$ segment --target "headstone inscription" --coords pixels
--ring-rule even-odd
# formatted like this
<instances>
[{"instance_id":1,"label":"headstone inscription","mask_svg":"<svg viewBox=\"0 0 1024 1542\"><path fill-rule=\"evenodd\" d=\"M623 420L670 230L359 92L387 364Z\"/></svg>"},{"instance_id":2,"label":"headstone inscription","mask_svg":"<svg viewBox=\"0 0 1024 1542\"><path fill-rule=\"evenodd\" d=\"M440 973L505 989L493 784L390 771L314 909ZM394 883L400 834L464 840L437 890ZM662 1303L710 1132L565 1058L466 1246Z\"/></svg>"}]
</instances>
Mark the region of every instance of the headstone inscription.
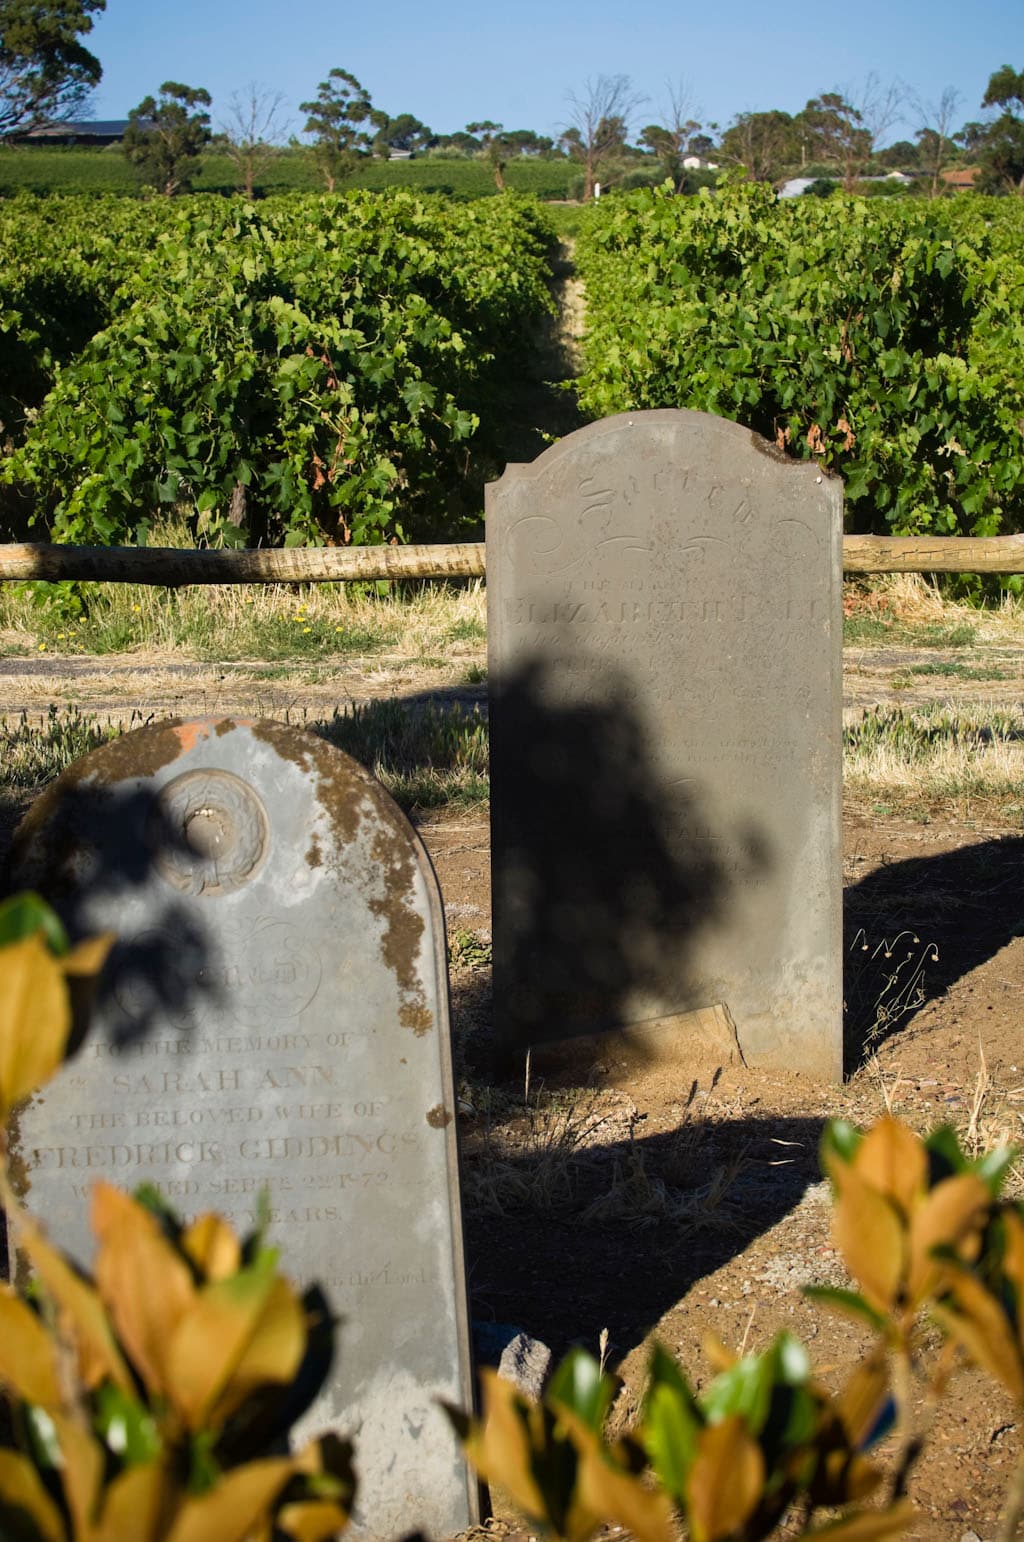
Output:
<instances>
[{"instance_id":1,"label":"headstone inscription","mask_svg":"<svg viewBox=\"0 0 1024 1542\"><path fill-rule=\"evenodd\" d=\"M694 1012L713 1007L733 1021L747 1061L837 1079L841 1074L841 486L813 464L793 464L741 426L697 412L671 410L622 415L584 428L488 487L486 504L491 755L493 940L496 1031L506 1053L533 1044L643 1024L637 1040L686 1034Z\"/></svg>"},{"instance_id":2,"label":"headstone inscription","mask_svg":"<svg viewBox=\"0 0 1024 1542\"><path fill-rule=\"evenodd\" d=\"M273 722L171 721L128 734L76 762L32 807L16 837L16 882L50 898L75 938L108 929L118 934L88 1033L57 1077L23 1112L18 1139L28 1205L73 1255L88 1261L87 1198L91 1179L156 1184L185 1216L216 1209L242 1230L253 1229L262 1191L269 1192L272 1240L282 1245L284 1270L301 1286L319 1285L341 1323L334 1366L297 1432L302 1437L331 1429L354 1436L360 1484L355 1535L388 1540L419 1527L439 1537L461 1531L476 1518L476 1496L437 1398L469 1406L472 1394L458 1183L443 917L434 873L414 832L383 789L353 761L311 734Z\"/></svg>"}]
</instances>

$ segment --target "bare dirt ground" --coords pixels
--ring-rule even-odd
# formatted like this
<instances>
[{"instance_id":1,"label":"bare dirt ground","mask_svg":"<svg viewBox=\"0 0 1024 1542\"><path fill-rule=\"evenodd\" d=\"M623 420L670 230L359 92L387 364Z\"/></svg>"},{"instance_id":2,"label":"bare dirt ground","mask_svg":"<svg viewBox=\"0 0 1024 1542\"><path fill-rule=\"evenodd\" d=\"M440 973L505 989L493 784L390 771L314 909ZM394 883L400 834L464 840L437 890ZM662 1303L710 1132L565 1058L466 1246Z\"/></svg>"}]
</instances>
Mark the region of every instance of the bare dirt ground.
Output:
<instances>
[{"instance_id":1,"label":"bare dirt ground","mask_svg":"<svg viewBox=\"0 0 1024 1542\"><path fill-rule=\"evenodd\" d=\"M860 1330L807 1305L799 1293L805 1282L843 1283L843 1270L829 1242L829 1207L816 1156L822 1122L835 1114L867 1123L889 1108L921 1130L951 1120L977 1148L1024 1133L1024 837L981 802L955 823L935 809L923 820L881 817L851 807L845 821L847 997L860 1029L913 977L912 1007L865 1050L851 1031L849 1079L839 1088L733 1066L699 1082L653 1064L626 1076L608 1075L593 1096L577 1088L524 1103L522 1086L488 1087L475 1067L488 1020L489 850L486 809L425 818L419 828L438 872L455 952L452 1007L462 1056L469 1272L474 1318L519 1325L560 1351L574 1341L596 1348L600 1330L609 1329L611 1361L625 1377L624 1414L640 1389L648 1341L654 1335L680 1354L698 1380L708 1371L699 1346L708 1328L730 1345L759 1349L783 1326L803 1335L826 1376L839 1381L865 1343ZM466 663L426 668L389 659L335 666L190 666L164 657L0 659L0 708L44 713L49 702L72 703L126 720L132 712L286 714L294 721L377 696L464 692L480 700L485 687L465 687ZM991 1537L1022 1438L1009 1406L990 1380L966 1369L957 1376L911 1490L920 1510L917 1538ZM851 716L879 703L979 700L1016 707L1024 698L1024 653L1001 649L998 678L966 681L911 673L916 664L963 661L964 652L859 648L847 651L844 696Z\"/></svg>"}]
</instances>

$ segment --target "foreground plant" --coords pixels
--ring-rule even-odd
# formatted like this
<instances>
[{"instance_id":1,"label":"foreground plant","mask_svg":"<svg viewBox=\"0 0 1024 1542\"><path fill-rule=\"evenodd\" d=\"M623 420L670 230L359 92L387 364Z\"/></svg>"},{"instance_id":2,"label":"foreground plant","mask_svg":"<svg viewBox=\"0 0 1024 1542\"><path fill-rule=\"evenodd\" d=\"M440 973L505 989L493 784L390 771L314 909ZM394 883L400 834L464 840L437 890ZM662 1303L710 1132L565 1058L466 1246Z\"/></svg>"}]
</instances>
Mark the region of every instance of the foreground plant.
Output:
<instances>
[{"instance_id":1,"label":"foreground plant","mask_svg":"<svg viewBox=\"0 0 1024 1542\"><path fill-rule=\"evenodd\" d=\"M960 1351L999 1380L1024 1412L1024 1211L1000 1194L1015 1153L1003 1146L972 1161L948 1127L923 1140L891 1116L864 1133L841 1120L827 1126L821 1157L834 1191L832 1235L857 1288L809 1288L807 1296L868 1326L875 1338L837 1396L813 1376L804 1346L784 1333L761 1354L737 1358L712 1339L707 1347L718 1374L696 1395L679 1364L661 1348L654 1349L638 1424L620 1440L608 1439L603 1426L618 1385L585 1353L575 1350L558 1369L541 1404L529 1403L513 1388L485 1372L481 1418L450 1412L470 1461L486 1479L499 1483L537 1524L569 1542L580 1542L603 1523L621 1524L644 1542L669 1542L682 1521L692 1542L755 1542L786 1526L786 1534L859 1542L901 1535L915 1517L906 1489ZM1024 1462L1008 1496L999 1542L1010 1542L1024 1513ZM896 1435L894 1456L884 1468L866 1454L891 1429ZM943 1339L936 1355L922 1330L926 1319L939 1326ZM914 1384L924 1380L924 1416L914 1423Z\"/></svg>"},{"instance_id":2,"label":"foreground plant","mask_svg":"<svg viewBox=\"0 0 1024 1542\"><path fill-rule=\"evenodd\" d=\"M261 1542L272 1537L314 1542L335 1536L346 1524L354 1491L350 1446L329 1435L293 1455L279 1455L289 1427L302 1410L293 1385L302 1366L314 1366L329 1353L328 1324L315 1319L277 1268L278 1254L265 1244L261 1229L244 1241L212 1213L182 1227L154 1192L129 1196L102 1182L94 1187L91 1218L97 1246L93 1278L78 1270L22 1208L10 1182L5 1135L0 1145L0 1195L16 1249L35 1274L28 1292L0 1284L0 1384L9 1405L9 1440L0 1447L0 1536L24 1542ZM71 950L57 917L33 895L0 905L0 1120L5 1124L19 1102L53 1074L65 1051L74 1016L73 990L83 999L101 968L112 939L99 938Z\"/></svg>"},{"instance_id":3,"label":"foreground plant","mask_svg":"<svg viewBox=\"0 0 1024 1542\"><path fill-rule=\"evenodd\" d=\"M52 1075L79 1029L112 939L96 938L72 949L56 915L30 894L0 905L0 1195L18 1252L35 1273L28 1292L0 1284L0 1385L9 1405L9 1429L0 1436L0 1537L39 1542L326 1542L346 1525L354 1492L350 1446L330 1435L285 1455L286 1435L308 1401L297 1389L326 1367L331 1327L282 1277L261 1229L244 1240L212 1213L183 1226L153 1190L129 1196L102 1182L94 1187L91 1218L97 1246L93 1277L78 1270L22 1208L11 1184L4 1127L19 1103ZM1006 1147L971 1161L948 1128L923 1139L890 1117L864 1134L841 1120L827 1127L821 1158L834 1190L833 1237L857 1288L812 1290L809 1296L868 1325L875 1340L837 1395L815 1378L804 1346L784 1332L763 1353L736 1358L713 1339L707 1347L717 1374L698 1394L672 1356L655 1347L637 1425L618 1439L605 1432L618 1381L584 1351L574 1350L557 1370L542 1401L533 1403L492 1372L483 1372L481 1417L448 1409L469 1459L484 1479L500 1484L536 1523L567 1542L581 1542L604 1522L625 1527L641 1542L673 1542L682 1523L691 1542L755 1542L778 1533L856 1542L900 1536L915 1517L905 1489L959 1351L998 1378L1024 1414L1024 1212L1000 1193L1015 1153ZM1008 1496L999 1542L1011 1542L1024 1511L1024 1463ZM895 1425L897 1454L888 1472L867 1453ZM942 1331L943 1346L930 1363L921 1323L926 1312ZM926 1378L926 1416L916 1428L911 1417L913 1381Z\"/></svg>"},{"instance_id":4,"label":"foreground plant","mask_svg":"<svg viewBox=\"0 0 1024 1542\"><path fill-rule=\"evenodd\" d=\"M834 1542L863 1542L899 1535L914 1519L910 1502L900 1497L880 1511L860 1507L882 1487L884 1472L863 1453L884 1432L888 1385L883 1357L874 1356L859 1366L836 1398L813 1377L805 1348L791 1335L781 1334L763 1354L737 1358L715 1343L708 1345L719 1372L698 1396L675 1360L659 1347L654 1349L639 1424L627 1437L609 1441L602 1429L619 1384L586 1352L576 1349L560 1364L541 1404L531 1403L492 1373L483 1372L483 1414L476 1420L449 1409L469 1460L487 1481L499 1483L535 1522L567 1542L582 1542L602 1523L620 1524L643 1542L672 1542L682 1519L693 1542L751 1542L771 1535L785 1515L801 1517L802 1535L828 1537ZM852 1506L841 1520L815 1526L814 1513Z\"/></svg>"},{"instance_id":5,"label":"foreground plant","mask_svg":"<svg viewBox=\"0 0 1024 1542\"><path fill-rule=\"evenodd\" d=\"M965 1155L952 1128L942 1127L923 1140L895 1118L885 1117L865 1134L843 1120L828 1125L822 1145L822 1162L834 1189L832 1237L859 1289L847 1290L811 1288L807 1296L869 1326L890 1362L898 1443L892 1482L893 1495L902 1494L921 1452L955 1365L958 1346L981 1366L992 1368L977 1351L977 1314L986 1315L980 1296L961 1282L973 1282L975 1267L987 1278L999 1267L1000 1241L1006 1224L1021 1224L1017 1208L999 1196L1015 1152L1005 1145L974 1160ZM925 1316L944 1333L939 1353L926 1356L922 1328ZM914 1381L924 1382L923 1411L914 1420ZM951 1304L962 1296L966 1304L958 1317Z\"/></svg>"}]
</instances>

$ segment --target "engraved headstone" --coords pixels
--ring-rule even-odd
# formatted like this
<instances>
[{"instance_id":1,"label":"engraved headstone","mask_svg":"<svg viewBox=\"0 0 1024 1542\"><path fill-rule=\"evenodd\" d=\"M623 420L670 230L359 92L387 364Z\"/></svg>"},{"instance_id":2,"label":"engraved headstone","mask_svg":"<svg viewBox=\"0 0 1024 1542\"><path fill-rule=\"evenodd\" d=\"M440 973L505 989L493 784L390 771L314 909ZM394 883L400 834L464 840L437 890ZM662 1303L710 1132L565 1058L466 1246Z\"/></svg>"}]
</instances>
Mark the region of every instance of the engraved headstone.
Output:
<instances>
[{"instance_id":1,"label":"engraved headstone","mask_svg":"<svg viewBox=\"0 0 1024 1542\"><path fill-rule=\"evenodd\" d=\"M692 411L625 414L584 428L486 489L490 713L495 1026L503 1050L637 1025L637 1045L684 1039L710 1007L735 1028L746 1061L837 1079L841 1074L841 485L812 464L785 463L769 444L737 425Z\"/></svg>"},{"instance_id":2,"label":"engraved headstone","mask_svg":"<svg viewBox=\"0 0 1024 1542\"><path fill-rule=\"evenodd\" d=\"M438 1537L462 1530L477 1516L475 1492L437 1398L469 1406L471 1379L459 1202L443 921L436 881L419 840L381 787L347 756L310 734L272 722L167 722L129 734L76 762L34 805L19 831L16 882L50 897L75 937L110 929L120 938L104 972L92 1025L73 1057L21 1117L18 1141L28 1205L75 1256L88 1261L87 1196L92 1179L156 1184L186 1217L214 1209L249 1231L265 1190L285 1270L302 1287L318 1284L341 1321L335 1363L297 1434L305 1436L331 1429L354 1436L360 1485L355 1534L389 1539L419 1527Z\"/></svg>"}]
</instances>

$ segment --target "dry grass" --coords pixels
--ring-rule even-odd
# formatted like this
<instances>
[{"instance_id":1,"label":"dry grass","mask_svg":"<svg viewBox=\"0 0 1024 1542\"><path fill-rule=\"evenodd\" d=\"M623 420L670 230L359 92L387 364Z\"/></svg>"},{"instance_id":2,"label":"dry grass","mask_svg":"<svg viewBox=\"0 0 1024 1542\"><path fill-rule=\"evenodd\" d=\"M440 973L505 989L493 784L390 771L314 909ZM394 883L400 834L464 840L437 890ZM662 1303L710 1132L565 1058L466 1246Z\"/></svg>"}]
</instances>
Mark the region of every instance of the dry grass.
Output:
<instances>
[{"instance_id":1,"label":"dry grass","mask_svg":"<svg viewBox=\"0 0 1024 1542\"><path fill-rule=\"evenodd\" d=\"M0 585L0 649L9 654L148 653L200 660L316 660L368 657L384 665L390 660L481 659L486 636L484 588L477 580L466 585L427 583L355 586L344 584L188 587L178 590L121 584L89 585ZM154 532L153 545L188 546L184 530L172 525Z\"/></svg>"},{"instance_id":2,"label":"dry grass","mask_svg":"<svg viewBox=\"0 0 1024 1542\"><path fill-rule=\"evenodd\" d=\"M734 1228L739 1217L731 1202L732 1189L747 1163L740 1149L709 1169L706 1145L707 1119L689 1107L671 1139L653 1156L637 1138L640 1116L631 1099L619 1091L528 1092L518 1103L491 1088L473 1089L473 1104L486 1109L484 1127L464 1142L463 1201L470 1212L501 1216L520 1211L570 1213L583 1225L646 1228L667 1222L681 1228Z\"/></svg>"},{"instance_id":3,"label":"dry grass","mask_svg":"<svg viewBox=\"0 0 1024 1542\"><path fill-rule=\"evenodd\" d=\"M285 719L313 732L350 755L368 768L401 806L409 811L478 803L489 796L488 747L485 721L477 708L428 702L413 706L390 698L337 710L326 718L307 713L284 714ZM44 719L24 713L0 717L0 797L43 786L73 761L118 733L141 725L146 720L133 713L128 721L93 716L76 709L51 707Z\"/></svg>"},{"instance_id":4,"label":"dry grass","mask_svg":"<svg viewBox=\"0 0 1024 1542\"><path fill-rule=\"evenodd\" d=\"M960 647L970 642L1008 646L1024 643L1024 599L1007 593L982 607L951 599L931 577L919 574L891 574L848 580L844 585L845 634L847 642L861 644L934 643L941 634L960 638L951 645Z\"/></svg>"},{"instance_id":5,"label":"dry grass","mask_svg":"<svg viewBox=\"0 0 1024 1542\"><path fill-rule=\"evenodd\" d=\"M622 1126L621 1110L615 1100L594 1092L549 1096L542 1093L525 1099L518 1109L486 1087L475 1090L475 1103L486 1105L485 1124L478 1139L466 1144L462 1189L463 1202L468 1211L501 1216L517 1210L552 1211L578 1208L581 1171L600 1159L600 1147L614 1139Z\"/></svg>"},{"instance_id":6,"label":"dry grass","mask_svg":"<svg viewBox=\"0 0 1024 1542\"><path fill-rule=\"evenodd\" d=\"M1024 708L1009 709L966 703L925 706L915 709L891 707L873 709L844 730L844 791L850 804L868 803L876 813L904 811L942 803L949 812L963 813L963 805L973 800L1000 803L1002 815L1014 823L1024 822Z\"/></svg>"}]
</instances>

